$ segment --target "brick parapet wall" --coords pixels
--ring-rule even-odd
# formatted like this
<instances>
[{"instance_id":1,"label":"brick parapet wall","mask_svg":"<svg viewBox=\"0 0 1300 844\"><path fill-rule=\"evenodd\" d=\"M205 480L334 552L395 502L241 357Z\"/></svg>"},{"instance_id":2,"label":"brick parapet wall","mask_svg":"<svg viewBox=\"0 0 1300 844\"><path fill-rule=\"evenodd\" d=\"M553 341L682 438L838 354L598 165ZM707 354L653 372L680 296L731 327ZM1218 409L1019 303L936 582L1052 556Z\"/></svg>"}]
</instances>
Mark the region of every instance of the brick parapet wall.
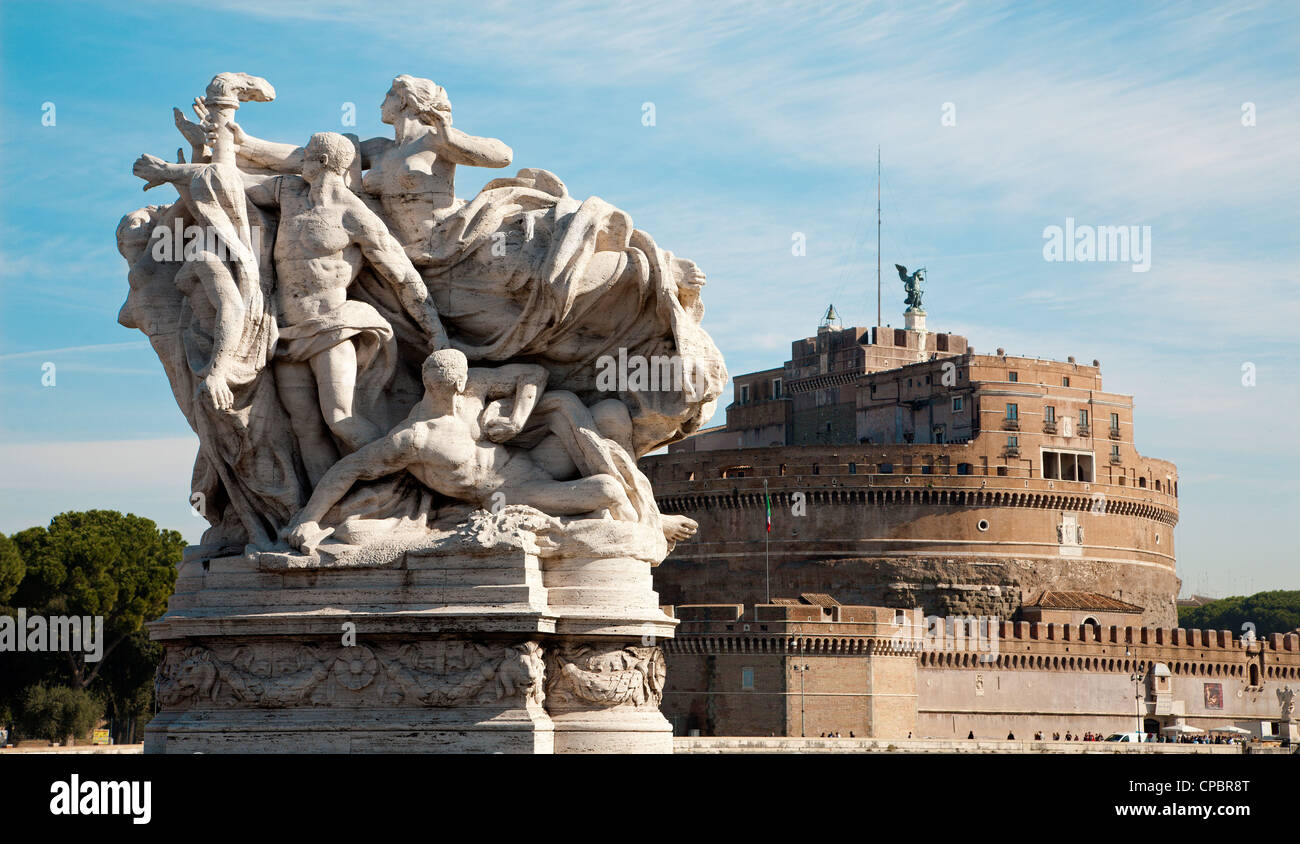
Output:
<instances>
[{"instance_id":1,"label":"brick parapet wall","mask_svg":"<svg viewBox=\"0 0 1300 844\"><path fill-rule=\"evenodd\" d=\"M867 656L916 654L920 667L1128 672L1157 663L1165 663L1175 676L1245 676L1252 661L1261 666L1261 679L1300 679L1300 634L1273 634L1255 641L1233 636L1230 631L1209 631L1172 628L1069 625L1052 623L1000 622L995 624L996 637L985 636L968 646L968 637L945 636L937 641L909 634L906 627L893 636L825 632L797 633L694 633L680 630L676 639L663 643L666 653L687 655L734 654L774 655Z\"/></svg>"}]
</instances>

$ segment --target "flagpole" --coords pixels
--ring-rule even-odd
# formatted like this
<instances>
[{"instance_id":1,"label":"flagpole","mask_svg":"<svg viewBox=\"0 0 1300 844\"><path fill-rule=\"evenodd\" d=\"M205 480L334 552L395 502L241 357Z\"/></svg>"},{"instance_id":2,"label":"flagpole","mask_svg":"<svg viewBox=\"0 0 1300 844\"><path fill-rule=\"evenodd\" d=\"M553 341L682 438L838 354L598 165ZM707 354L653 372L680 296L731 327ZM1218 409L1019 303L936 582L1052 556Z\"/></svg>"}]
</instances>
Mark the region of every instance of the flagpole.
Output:
<instances>
[{"instance_id":1,"label":"flagpole","mask_svg":"<svg viewBox=\"0 0 1300 844\"><path fill-rule=\"evenodd\" d=\"M770 531L771 527L770 518L770 497L768 493L768 481L764 477L764 485L765 503L767 511L767 520L765 526L765 564L766 586L766 599L765 603L770 604Z\"/></svg>"},{"instance_id":2,"label":"flagpole","mask_svg":"<svg viewBox=\"0 0 1300 844\"><path fill-rule=\"evenodd\" d=\"M877 208L878 220L877 243L877 299L878 309L876 326L881 325L882 316L881 309L881 257L880 253L881 237L881 204L880 200L881 184L881 163L880 148L878 144L877 189Z\"/></svg>"}]
</instances>

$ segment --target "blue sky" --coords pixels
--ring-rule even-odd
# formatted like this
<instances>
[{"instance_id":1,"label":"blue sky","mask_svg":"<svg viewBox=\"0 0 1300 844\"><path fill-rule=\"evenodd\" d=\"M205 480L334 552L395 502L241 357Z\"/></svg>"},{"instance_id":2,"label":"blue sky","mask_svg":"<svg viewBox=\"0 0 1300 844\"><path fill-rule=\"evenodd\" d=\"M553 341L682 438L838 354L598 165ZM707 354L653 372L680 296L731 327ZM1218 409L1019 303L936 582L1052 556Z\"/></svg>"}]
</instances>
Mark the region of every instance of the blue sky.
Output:
<instances>
[{"instance_id":1,"label":"blue sky","mask_svg":"<svg viewBox=\"0 0 1300 844\"><path fill-rule=\"evenodd\" d=\"M0 531L13 532L68 508L109 507L146 515L196 540L203 527L185 503L194 444L144 336L115 324L127 279L112 233L121 215L148 202L172 201L162 188L144 195L130 165L142 151L172 158L180 142L169 109L187 105L218 71L244 71L265 77L278 89L275 103L245 105L239 122L257 136L300 143L323 129L387 135L378 106L396 73L431 77L449 90L458 128L510 143L518 166L557 172L575 196L598 195L626 210L665 247L695 259L709 274L706 323L736 373L779 365L832 301L847 324L871 325L875 306L875 147L881 144L885 166L883 264L926 265L929 327L968 335L977 350L1101 361L1106 389L1136 395L1137 447L1180 466L1181 519L1175 539L1185 590L1223 594L1300 586L1294 528L1300 500L1295 421L1300 414L1300 236L1300 8L1293 3L1007 5L915 2L830 6L744 2L621 4L426 3L292 2L5 3L0 18ZM1046 263L1042 230L1068 217L1082 224L1151 226L1154 257L1146 274L1119 263ZM901 322L902 286L886 275L885 322ZM468 197L497 172L460 168L459 193ZM807 255L790 254L795 231L807 236ZM346 103L356 105L357 127L340 124ZM1241 385L1245 362L1255 364L1256 386ZM55 386L41 385L45 362L55 363ZM644 103L654 103L655 126L642 125ZM1254 103L1255 126L1242 125L1244 103ZM942 126L945 102L955 108L956 124Z\"/></svg>"}]
</instances>

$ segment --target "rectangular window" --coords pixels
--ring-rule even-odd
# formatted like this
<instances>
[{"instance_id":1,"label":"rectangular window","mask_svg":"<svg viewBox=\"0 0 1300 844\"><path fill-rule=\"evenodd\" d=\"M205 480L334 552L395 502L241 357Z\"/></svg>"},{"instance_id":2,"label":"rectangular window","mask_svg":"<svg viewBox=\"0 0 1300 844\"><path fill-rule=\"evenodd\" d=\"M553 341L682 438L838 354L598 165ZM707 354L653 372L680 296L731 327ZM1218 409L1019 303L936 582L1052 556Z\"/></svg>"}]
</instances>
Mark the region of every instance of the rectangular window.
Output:
<instances>
[{"instance_id":1,"label":"rectangular window","mask_svg":"<svg viewBox=\"0 0 1300 844\"><path fill-rule=\"evenodd\" d=\"M1088 424L1088 409L1080 409L1079 414L1079 425L1086 427Z\"/></svg>"},{"instance_id":2,"label":"rectangular window","mask_svg":"<svg viewBox=\"0 0 1300 844\"><path fill-rule=\"evenodd\" d=\"M857 467L855 462L850 462L848 465L848 470L849 474L853 475L857 475Z\"/></svg>"},{"instance_id":3,"label":"rectangular window","mask_svg":"<svg viewBox=\"0 0 1300 844\"><path fill-rule=\"evenodd\" d=\"M1008 380L1011 382L1018 382L1018 372L1012 371L1008 373Z\"/></svg>"},{"instance_id":4,"label":"rectangular window","mask_svg":"<svg viewBox=\"0 0 1300 844\"><path fill-rule=\"evenodd\" d=\"M963 409L963 397L957 396L952 398L952 412L961 412Z\"/></svg>"},{"instance_id":5,"label":"rectangular window","mask_svg":"<svg viewBox=\"0 0 1300 844\"><path fill-rule=\"evenodd\" d=\"M1055 423L1056 419L1055 410L1055 406L1044 406L1044 421L1048 423Z\"/></svg>"},{"instance_id":6,"label":"rectangular window","mask_svg":"<svg viewBox=\"0 0 1300 844\"><path fill-rule=\"evenodd\" d=\"M1007 448L1018 448L1018 436L1014 435L1009 435L1007 438Z\"/></svg>"},{"instance_id":7,"label":"rectangular window","mask_svg":"<svg viewBox=\"0 0 1300 844\"><path fill-rule=\"evenodd\" d=\"M1113 460L1120 460L1120 449L1119 445L1112 445L1110 454Z\"/></svg>"},{"instance_id":8,"label":"rectangular window","mask_svg":"<svg viewBox=\"0 0 1300 844\"><path fill-rule=\"evenodd\" d=\"M1120 427L1119 413L1110 413L1110 428L1114 431L1118 431Z\"/></svg>"},{"instance_id":9,"label":"rectangular window","mask_svg":"<svg viewBox=\"0 0 1300 844\"><path fill-rule=\"evenodd\" d=\"M782 379L778 378L772 380L772 396L774 399L782 397Z\"/></svg>"},{"instance_id":10,"label":"rectangular window","mask_svg":"<svg viewBox=\"0 0 1300 844\"><path fill-rule=\"evenodd\" d=\"M1018 420L1018 405L1014 403L1006 403L1006 419L1011 420Z\"/></svg>"},{"instance_id":11,"label":"rectangular window","mask_svg":"<svg viewBox=\"0 0 1300 844\"><path fill-rule=\"evenodd\" d=\"M744 404L748 403L749 399L749 385L742 385L740 388L740 403Z\"/></svg>"},{"instance_id":12,"label":"rectangular window","mask_svg":"<svg viewBox=\"0 0 1300 844\"><path fill-rule=\"evenodd\" d=\"M892 474L894 470L892 463L882 462L879 466L879 474Z\"/></svg>"},{"instance_id":13,"label":"rectangular window","mask_svg":"<svg viewBox=\"0 0 1300 844\"><path fill-rule=\"evenodd\" d=\"M751 667L743 667L742 672L741 683L742 689L751 690L754 688L754 669Z\"/></svg>"},{"instance_id":14,"label":"rectangular window","mask_svg":"<svg viewBox=\"0 0 1300 844\"><path fill-rule=\"evenodd\" d=\"M1062 377L1062 386L1066 387L1070 387L1070 379L1067 377Z\"/></svg>"}]
</instances>

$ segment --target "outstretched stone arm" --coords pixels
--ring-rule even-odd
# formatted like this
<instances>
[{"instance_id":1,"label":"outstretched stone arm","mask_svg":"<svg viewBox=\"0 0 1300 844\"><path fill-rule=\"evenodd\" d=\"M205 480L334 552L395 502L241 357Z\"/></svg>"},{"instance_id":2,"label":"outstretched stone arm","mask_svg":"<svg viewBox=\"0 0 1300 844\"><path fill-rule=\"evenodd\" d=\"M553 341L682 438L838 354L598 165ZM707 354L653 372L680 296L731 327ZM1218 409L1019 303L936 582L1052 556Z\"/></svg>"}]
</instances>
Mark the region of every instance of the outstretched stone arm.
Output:
<instances>
[{"instance_id":1,"label":"outstretched stone arm","mask_svg":"<svg viewBox=\"0 0 1300 844\"><path fill-rule=\"evenodd\" d=\"M287 143L281 143L263 140L249 136L241 130L237 130L236 141L239 145L237 155L241 163L246 163L265 168L280 173L301 173L305 155L305 148Z\"/></svg>"},{"instance_id":2,"label":"outstretched stone arm","mask_svg":"<svg viewBox=\"0 0 1300 844\"><path fill-rule=\"evenodd\" d=\"M361 165L363 169L368 169L373 166L375 161L395 145L395 141L391 138L381 136L361 141L359 147L361 158Z\"/></svg>"},{"instance_id":3,"label":"outstretched stone arm","mask_svg":"<svg viewBox=\"0 0 1300 844\"><path fill-rule=\"evenodd\" d=\"M470 383L475 385L487 403L482 417L484 434L493 442L503 442L517 435L527 422L547 384L550 375L544 367L532 364L510 364L494 368L470 368L469 373ZM506 401L512 402L511 412L507 417L501 410Z\"/></svg>"},{"instance_id":4,"label":"outstretched stone arm","mask_svg":"<svg viewBox=\"0 0 1300 844\"><path fill-rule=\"evenodd\" d=\"M237 164L260 167L282 173L300 173L305 156L305 148L293 144L268 141L248 135L239 125L232 121L227 124L231 131L237 148ZM196 98L193 109L202 122L196 123L188 120L180 109L173 107L173 115L176 127L194 149L193 157L196 161L205 145L210 148L213 144L213 129L208 123L208 109L203 98Z\"/></svg>"},{"instance_id":5,"label":"outstretched stone arm","mask_svg":"<svg viewBox=\"0 0 1300 844\"><path fill-rule=\"evenodd\" d=\"M345 217L345 222L365 257L394 289L403 307L430 336L430 351L449 348L450 343L433 301L421 276L400 244L377 215L357 199Z\"/></svg>"},{"instance_id":6,"label":"outstretched stone arm","mask_svg":"<svg viewBox=\"0 0 1300 844\"><path fill-rule=\"evenodd\" d=\"M196 271L206 295L215 310L213 346L210 366L198 388L200 393L206 393L217 410L230 410L233 406L234 398L229 386L230 369L241 338L246 314L244 304L234 279L221 263L204 262L196 265Z\"/></svg>"},{"instance_id":7,"label":"outstretched stone arm","mask_svg":"<svg viewBox=\"0 0 1300 844\"><path fill-rule=\"evenodd\" d=\"M133 165L133 174L146 181L146 190L153 186L164 183L183 184L187 185L195 176L210 165L204 164L189 164L168 162L158 157L146 153L141 155Z\"/></svg>"},{"instance_id":8,"label":"outstretched stone arm","mask_svg":"<svg viewBox=\"0 0 1300 844\"><path fill-rule=\"evenodd\" d=\"M419 114L421 121L433 127L434 131L424 135L423 145L441 158L459 165L499 168L508 166L513 159L513 150L499 139L472 136L450 126L442 112L433 110Z\"/></svg>"},{"instance_id":9,"label":"outstretched stone arm","mask_svg":"<svg viewBox=\"0 0 1300 844\"><path fill-rule=\"evenodd\" d=\"M336 462L318 482L308 502L286 529L289 543L299 548L310 533L314 532L320 520L358 481L377 479L400 471L407 466L418 452L418 444L415 432L407 428L371 442Z\"/></svg>"},{"instance_id":10,"label":"outstretched stone arm","mask_svg":"<svg viewBox=\"0 0 1300 844\"><path fill-rule=\"evenodd\" d=\"M241 171L240 174L243 182L246 198L260 207L272 209L278 209L279 204L278 189L278 182L283 176L271 176L252 174Z\"/></svg>"}]
</instances>

